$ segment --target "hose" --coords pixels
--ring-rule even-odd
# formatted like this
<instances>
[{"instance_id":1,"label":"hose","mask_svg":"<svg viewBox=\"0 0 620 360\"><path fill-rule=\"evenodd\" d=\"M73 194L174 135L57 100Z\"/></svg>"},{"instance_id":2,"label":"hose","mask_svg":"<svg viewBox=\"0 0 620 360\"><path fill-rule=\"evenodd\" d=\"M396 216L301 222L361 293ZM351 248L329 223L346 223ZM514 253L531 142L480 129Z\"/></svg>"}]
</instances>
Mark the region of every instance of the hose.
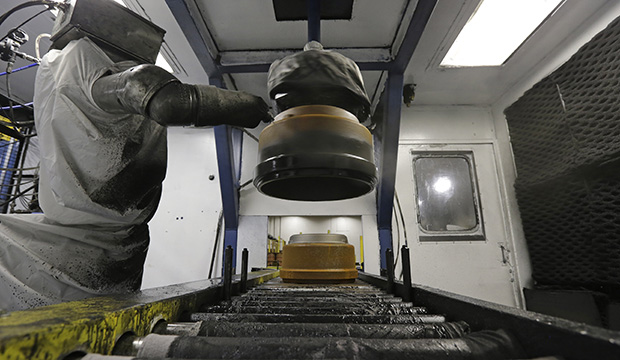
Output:
<instances>
[{"instance_id":1,"label":"hose","mask_svg":"<svg viewBox=\"0 0 620 360\"><path fill-rule=\"evenodd\" d=\"M46 5L56 7L66 7L66 4L55 1L45 0L34 0L17 5L0 16L0 25L11 15L16 12L20 10L31 6L42 5Z\"/></svg>"},{"instance_id":2,"label":"hose","mask_svg":"<svg viewBox=\"0 0 620 360\"><path fill-rule=\"evenodd\" d=\"M41 59L40 48L40 41L43 37L50 38L51 38L51 35L46 33L42 33L37 36L35 42L35 54L38 59Z\"/></svg>"}]
</instances>

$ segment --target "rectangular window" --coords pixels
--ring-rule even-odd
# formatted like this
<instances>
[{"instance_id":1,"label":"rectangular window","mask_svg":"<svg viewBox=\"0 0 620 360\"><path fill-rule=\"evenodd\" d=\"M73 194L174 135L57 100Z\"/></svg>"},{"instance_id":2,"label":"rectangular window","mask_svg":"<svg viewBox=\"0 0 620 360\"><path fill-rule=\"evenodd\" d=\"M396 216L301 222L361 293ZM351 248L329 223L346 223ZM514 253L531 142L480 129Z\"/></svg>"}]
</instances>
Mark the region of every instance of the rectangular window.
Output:
<instances>
[{"instance_id":1,"label":"rectangular window","mask_svg":"<svg viewBox=\"0 0 620 360\"><path fill-rule=\"evenodd\" d=\"M416 203L420 240L424 241L457 240L484 240L484 234L479 203L479 198L473 163L473 154L469 152L457 153L425 153L415 152L413 156L413 166L416 194Z\"/></svg>"}]
</instances>

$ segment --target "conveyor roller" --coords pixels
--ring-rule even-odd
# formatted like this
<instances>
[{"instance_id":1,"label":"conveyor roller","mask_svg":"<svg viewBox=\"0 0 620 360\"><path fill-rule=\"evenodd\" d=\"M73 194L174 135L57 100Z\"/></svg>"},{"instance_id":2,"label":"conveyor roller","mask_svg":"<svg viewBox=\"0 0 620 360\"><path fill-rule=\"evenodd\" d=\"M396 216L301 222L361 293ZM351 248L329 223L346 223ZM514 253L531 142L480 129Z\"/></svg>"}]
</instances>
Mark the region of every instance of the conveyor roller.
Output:
<instances>
[{"instance_id":1,"label":"conveyor roller","mask_svg":"<svg viewBox=\"0 0 620 360\"><path fill-rule=\"evenodd\" d=\"M424 287L420 285L412 286L363 272L355 283L332 285L282 283L275 271L260 270L248 274L201 281L147 290L127 296L93 298L78 302L60 304L24 312L16 312L0 317L0 359L106 360L193 358L198 359L244 358L261 359L295 358L382 359L514 359L577 360L596 359L615 360L620 358L620 336L614 332ZM401 300L409 297L413 302Z\"/></svg>"},{"instance_id":2,"label":"conveyor roller","mask_svg":"<svg viewBox=\"0 0 620 360\"><path fill-rule=\"evenodd\" d=\"M183 322L160 325L154 329L155 334L131 340L131 346L118 347L127 355L143 358L276 359L328 358L349 359L365 358L382 359L509 359L522 357L522 350L508 332L487 330L470 333L468 324L462 321L448 322L442 314L429 314L426 308L415 306L359 280L352 284L343 285L289 284L275 279L239 296L189 315L193 322Z\"/></svg>"}]
</instances>

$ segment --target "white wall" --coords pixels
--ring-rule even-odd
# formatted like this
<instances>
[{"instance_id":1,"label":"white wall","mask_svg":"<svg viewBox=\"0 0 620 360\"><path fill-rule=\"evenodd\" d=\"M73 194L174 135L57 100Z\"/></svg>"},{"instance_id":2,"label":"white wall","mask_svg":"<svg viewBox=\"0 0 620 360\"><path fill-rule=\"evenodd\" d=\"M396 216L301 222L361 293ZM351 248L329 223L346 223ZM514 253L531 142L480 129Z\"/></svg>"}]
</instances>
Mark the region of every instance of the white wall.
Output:
<instances>
[{"instance_id":1,"label":"white wall","mask_svg":"<svg viewBox=\"0 0 620 360\"><path fill-rule=\"evenodd\" d=\"M242 249L248 248L248 272L254 267L266 267L267 253L268 216L240 216L239 221L237 245L237 261L236 266L237 272L240 272L242 260Z\"/></svg>"},{"instance_id":2,"label":"white wall","mask_svg":"<svg viewBox=\"0 0 620 360\"><path fill-rule=\"evenodd\" d=\"M273 219L275 224L273 236L284 240L288 243L292 235L303 233L303 234L318 233L323 234L327 233L342 234L346 236L349 243L355 247L356 262L361 262L361 244L360 239L363 235L362 220L360 216L335 216L331 217L319 216L285 216L278 219Z\"/></svg>"},{"instance_id":3,"label":"white wall","mask_svg":"<svg viewBox=\"0 0 620 360\"><path fill-rule=\"evenodd\" d=\"M142 287L147 288L191 281L207 278L221 204L213 129L182 128L168 128L168 166L162 198L157 212L149 224L151 236L151 241L146 261ZM209 180L209 175L215 175L214 181ZM216 264L215 270L222 266Z\"/></svg>"},{"instance_id":4,"label":"white wall","mask_svg":"<svg viewBox=\"0 0 620 360\"><path fill-rule=\"evenodd\" d=\"M526 281L530 274L517 269L528 269L529 262L523 239L512 236L521 225L509 217L506 205L509 201L503 173L506 164L502 164L496 150L498 146L493 118L490 107L476 106L414 106L402 109L401 129L396 187L403 209L408 236L413 273L412 278L416 282L466 295L510 305L521 306L520 282L523 277ZM475 149L476 170L480 187L487 238L482 242L420 242L417 236L417 218L414 198L413 175L409 150L423 145L431 145L426 149ZM502 263L501 245L510 249L511 261L507 264ZM398 236L394 220L393 227L395 248ZM401 245L404 240L404 233L401 225ZM517 263L517 258L524 264Z\"/></svg>"}]
</instances>

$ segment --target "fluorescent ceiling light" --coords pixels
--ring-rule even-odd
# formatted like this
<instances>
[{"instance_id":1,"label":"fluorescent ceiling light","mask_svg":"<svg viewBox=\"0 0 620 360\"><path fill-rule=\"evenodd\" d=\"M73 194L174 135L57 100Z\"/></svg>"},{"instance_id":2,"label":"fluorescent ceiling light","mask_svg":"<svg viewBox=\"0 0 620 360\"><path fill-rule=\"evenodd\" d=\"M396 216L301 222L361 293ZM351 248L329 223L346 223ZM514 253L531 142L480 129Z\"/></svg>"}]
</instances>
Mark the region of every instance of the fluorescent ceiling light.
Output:
<instances>
[{"instance_id":1,"label":"fluorescent ceiling light","mask_svg":"<svg viewBox=\"0 0 620 360\"><path fill-rule=\"evenodd\" d=\"M516 50L564 0L483 0L475 12L461 31L440 65L446 67L501 66Z\"/></svg>"}]
</instances>

